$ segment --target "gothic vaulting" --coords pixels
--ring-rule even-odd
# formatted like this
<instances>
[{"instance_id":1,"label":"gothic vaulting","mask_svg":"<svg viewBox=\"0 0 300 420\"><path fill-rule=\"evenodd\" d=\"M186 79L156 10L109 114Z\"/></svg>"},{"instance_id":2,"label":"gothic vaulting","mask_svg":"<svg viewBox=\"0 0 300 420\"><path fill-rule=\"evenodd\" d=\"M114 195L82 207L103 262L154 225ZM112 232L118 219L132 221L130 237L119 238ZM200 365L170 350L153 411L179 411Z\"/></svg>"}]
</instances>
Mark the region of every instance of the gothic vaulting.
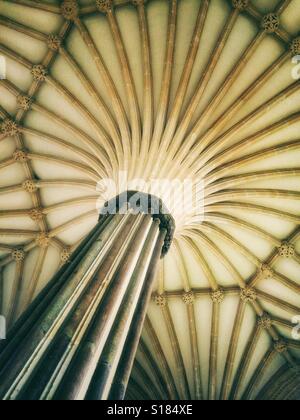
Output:
<instances>
[{"instance_id":1,"label":"gothic vaulting","mask_svg":"<svg viewBox=\"0 0 300 420\"><path fill-rule=\"evenodd\" d=\"M150 301L143 316L144 323L126 392L126 399L208 400L300 399L300 137L300 4L299 0L21 0L0 0L0 314L5 316L9 330L59 270L65 270L76 253L89 240L96 224L101 239L103 227L97 225L99 205L114 197L102 191L103 180L119 181L126 175L136 191L149 192L147 183L154 179L182 182L187 180L204 191L193 211L185 211L176 196L168 207L175 220L176 228L169 252L159 262L148 289ZM29 394L41 399L109 396L109 390L85 393L86 372L78 389L59 393L58 373L44 392ZM157 222L140 215L149 235L144 248L138 251L135 239L131 245L139 257L140 271L150 253L150 235L162 248L166 232L165 225L160 235ZM29 367L18 379L18 386L0 387L0 397L10 399L28 396L28 389L20 390L26 378L33 374ZM126 229L130 215L123 228L110 234L123 242L131 231ZM64 369L77 370L79 355L74 366L69 355L64 361ZM158 194L163 203L170 203L166 187ZM135 230L135 238L142 241L142 231ZM90 248L96 262L98 249ZM121 334L116 325L114 338Z\"/></svg>"}]
</instances>

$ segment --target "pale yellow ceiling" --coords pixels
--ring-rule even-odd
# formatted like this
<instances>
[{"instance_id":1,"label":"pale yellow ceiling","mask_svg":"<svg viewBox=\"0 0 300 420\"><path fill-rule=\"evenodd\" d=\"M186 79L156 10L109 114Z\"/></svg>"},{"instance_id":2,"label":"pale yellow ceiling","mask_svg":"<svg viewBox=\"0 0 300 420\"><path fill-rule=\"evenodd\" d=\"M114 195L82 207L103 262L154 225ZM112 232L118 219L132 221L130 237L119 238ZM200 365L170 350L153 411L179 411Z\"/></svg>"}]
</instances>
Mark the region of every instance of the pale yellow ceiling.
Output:
<instances>
[{"instance_id":1,"label":"pale yellow ceiling","mask_svg":"<svg viewBox=\"0 0 300 420\"><path fill-rule=\"evenodd\" d=\"M286 363L297 367L300 355L300 343L292 338L293 317L300 314L300 182L300 98L299 81L292 78L292 58L299 50L300 0L252 0L245 10L234 9L231 3L242 5L248 2L225 0L149 0L145 7L133 5L131 1L115 1L115 9L107 14L98 11L95 1L80 1L75 22L63 18L59 1L0 1L0 55L6 58L7 79L0 81L0 116L3 123L0 138L0 255L2 302L1 311L13 322L97 221L95 205L100 193L96 191L97 181L107 177L117 180L119 170L129 169L130 179L145 178L192 179L195 184L204 182L205 214L176 214L177 230L172 250L162 263L128 394L128 398L256 398L265 384ZM264 31L261 24L264 14L279 13L281 23L274 33ZM22 99L23 109L20 108L20 95L33 98L29 104ZM290 257L280 256L280 251L290 251ZM17 127L8 124L8 119L16 121ZM25 253L13 253L21 247ZM15 150L23 150L24 154L15 154ZM285 346L273 346L284 341ZM42 79L34 80L34 74Z\"/></svg>"}]
</instances>

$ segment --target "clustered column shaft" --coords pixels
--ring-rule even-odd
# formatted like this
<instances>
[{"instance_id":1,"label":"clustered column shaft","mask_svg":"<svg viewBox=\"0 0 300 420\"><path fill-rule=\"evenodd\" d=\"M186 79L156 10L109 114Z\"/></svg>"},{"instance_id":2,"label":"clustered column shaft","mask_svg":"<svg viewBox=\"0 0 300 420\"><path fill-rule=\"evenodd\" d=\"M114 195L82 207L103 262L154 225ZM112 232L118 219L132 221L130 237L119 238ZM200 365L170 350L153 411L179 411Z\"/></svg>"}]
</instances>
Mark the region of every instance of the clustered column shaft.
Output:
<instances>
[{"instance_id":1,"label":"clustered column shaft","mask_svg":"<svg viewBox=\"0 0 300 420\"><path fill-rule=\"evenodd\" d=\"M1 378L0 399L51 399L78 400L123 399L125 394L143 326L159 260L169 247L174 225L171 216L147 214L146 209L136 212L128 207L126 214L107 214L101 216L97 225L73 255L68 263L64 265L41 294L36 299L16 324L0 349L0 372Z\"/></svg>"}]
</instances>

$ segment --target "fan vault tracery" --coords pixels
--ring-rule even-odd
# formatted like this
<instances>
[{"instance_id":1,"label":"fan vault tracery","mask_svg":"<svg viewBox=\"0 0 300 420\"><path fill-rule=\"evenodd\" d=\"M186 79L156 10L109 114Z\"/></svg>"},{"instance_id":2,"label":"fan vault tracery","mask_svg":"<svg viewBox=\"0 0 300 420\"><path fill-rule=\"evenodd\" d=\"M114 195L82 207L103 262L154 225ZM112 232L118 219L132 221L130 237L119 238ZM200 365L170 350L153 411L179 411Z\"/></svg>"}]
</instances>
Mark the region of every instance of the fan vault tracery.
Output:
<instances>
[{"instance_id":1,"label":"fan vault tracery","mask_svg":"<svg viewBox=\"0 0 300 420\"><path fill-rule=\"evenodd\" d=\"M205 185L204 222L199 214L178 216L174 247L161 268L128 392L128 398L170 398L249 399L279 394L265 388L269 380L289 370L292 396L299 383L293 376L298 370L300 343L292 337L292 317L299 314L300 215L299 210L300 143L299 138L299 81L291 78L292 56L299 54L299 0L236 1L222 0L162 0L46 1L18 0L0 2L0 52L7 60L7 78L0 82L1 109L0 160L0 255L1 313L5 313L11 325L62 263L66 263L79 242L97 220L95 204L100 195L95 186L100 178L117 178L119 170L128 170L131 178L190 178Z\"/></svg>"}]
</instances>

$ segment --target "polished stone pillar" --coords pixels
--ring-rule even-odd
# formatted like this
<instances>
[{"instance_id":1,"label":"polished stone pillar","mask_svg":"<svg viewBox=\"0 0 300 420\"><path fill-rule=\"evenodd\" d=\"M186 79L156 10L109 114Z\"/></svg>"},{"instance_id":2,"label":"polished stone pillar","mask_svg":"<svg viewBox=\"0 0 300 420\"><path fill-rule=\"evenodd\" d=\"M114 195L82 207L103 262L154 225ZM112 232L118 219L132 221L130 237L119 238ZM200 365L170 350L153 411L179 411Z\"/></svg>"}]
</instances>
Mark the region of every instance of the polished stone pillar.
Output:
<instances>
[{"instance_id":1,"label":"polished stone pillar","mask_svg":"<svg viewBox=\"0 0 300 420\"><path fill-rule=\"evenodd\" d=\"M8 339L0 345L0 398L16 400L45 399L78 400L123 399L125 394L141 333L159 261L169 251L175 227L173 218L168 214L161 201L155 197L128 191L107 203L101 212L98 224L73 254L69 262L62 267L49 284L35 300L9 333Z\"/></svg>"}]
</instances>

